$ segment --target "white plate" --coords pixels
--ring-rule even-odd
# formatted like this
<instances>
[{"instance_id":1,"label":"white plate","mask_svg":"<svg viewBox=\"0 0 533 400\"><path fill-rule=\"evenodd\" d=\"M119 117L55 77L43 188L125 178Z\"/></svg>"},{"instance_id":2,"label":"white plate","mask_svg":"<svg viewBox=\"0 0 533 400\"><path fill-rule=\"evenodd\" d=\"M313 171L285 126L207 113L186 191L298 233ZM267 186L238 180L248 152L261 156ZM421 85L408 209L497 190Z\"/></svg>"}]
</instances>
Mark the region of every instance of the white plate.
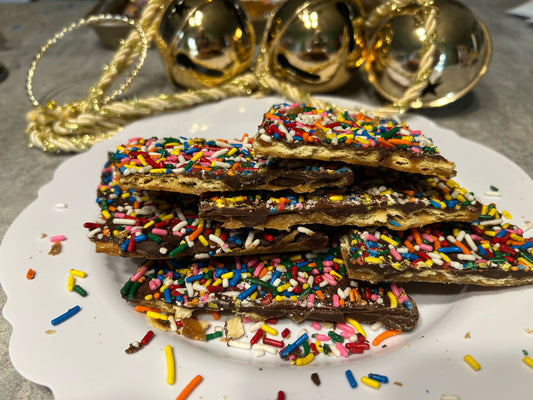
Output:
<instances>
[{"instance_id":1,"label":"white plate","mask_svg":"<svg viewBox=\"0 0 533 400\"><path fill-rule=\"evenodd\" d=\"M140 340L149 328L144 318L119 297L119 289L136 267L136 262L95 253L81 224L94 220L98 210L94 200L100 172L108 151L128 137L158 135L221 137L240 137L245 131L253 135L265 109L280 99L237 98L140 121L130 125L109 141L95 145L89 152L70 158L59 167L52 181L40 190L38 199L17 218L6 234L0 249L0 278L8 298L3 313L14 327L9 349L12 362L21 374L31 380L50 387L56 399L173 399L193 376L200 374L205 378L191 395L190 399L274 399L282 389L288 399L331 399L335 395L364 399L376 396L438 399L443 394L456 394L462 399L497 398L512 394L516 399L529 397L533 388L533 370L522 362L523 350L533 351L533 337L524 330L533 327L531 304L532 288L486 289L433 285L411 285L409 292L417 301L421 316L419 324L413 331L388 339L386 348L374 347L361 356L353 355L346 359L320 355L309 366L295 367L271 354L257 359L250 351L228 348L218 341L199 343L166 332L157 332L152 342L138 353L128 356L124 351L131 342ZM442 152L457 164L459 182L477 193L483 202L495 201L482 195L493 185L504 195L496 200L500 210L509 210L518 226L533 217L530 205L533 194L533 183L525 172L503 156L481 145L465 139L420 117L408 117L409 125L420 128L435 140ZM79 282L90 294L85 298L66 290L68 271L72 268L83 270L89 275ZM163 347L172 344L176 360L176 384L166 384L166 365ZM377 390L360 384L360 377L371 372L387 375L391 382ZM49 256L50 242L40 234L68 236L59 255ZM82 306L79 314L54 328L50 320L76 305ZM483 366L477 373L463 361L464 354L470 354ZM350 368L360 385L355 390L350 387L344 374ZM309 379L312 372L319 373L321 385L317 386ZM28 267L37 271L34 280L25 279ZM295 336L302 327L286 321ZM56 208L57 203L67 203L65 210ZM368 337L377 336L367 326Z\"/></svg>"}]
</instances>

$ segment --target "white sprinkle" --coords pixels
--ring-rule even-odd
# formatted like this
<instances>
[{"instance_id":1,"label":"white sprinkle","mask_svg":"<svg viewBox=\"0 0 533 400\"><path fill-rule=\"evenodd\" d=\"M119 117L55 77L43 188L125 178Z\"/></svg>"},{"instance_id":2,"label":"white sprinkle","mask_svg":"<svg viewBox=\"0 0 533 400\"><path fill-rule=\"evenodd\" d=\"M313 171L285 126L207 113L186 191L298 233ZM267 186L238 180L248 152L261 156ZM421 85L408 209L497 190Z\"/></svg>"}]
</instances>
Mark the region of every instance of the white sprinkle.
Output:
<instances>
[{"instance_id":1,"label":"white sprinkle","mask_svg":"<svg viewBox=\"0 0 533 400\"><path fill-rule=\"evenodd\" d=\"M370 326L370 328L372 331L376 331L382 327L382 322L380 321L378 321L374 323Z\"/></svg>"},{"instance_id":2,"label":"white sprinkle","mask_svg":"<svg viewBox=\"0 0 533 400\"><path fill-rule=\"evenodd\" d=\"M101 232L103 230L99 227L97 228L96 228L90 231L87 236L89 237L87 238L91 238L93 237L97 234Z\"/></svg>"},{"instance_id":3,"label":"white sprinkle","mask_svg":"<svg viewBox=\"0 0 533 400\"><path fill-rule=\"evenodd\" d=\"M249 342L245 342L239 341L232 339L231 339L227 341L228 346L237 348L242 349L250 350L251 346Z\"/></svg>"},{"instance_id":4,"label":"white sprinkle","mask_svg":"<svg viewBox=\"0 0 533 400\"><path fill-rule=\"evenodd\" d=\"M501 219L488 220L484 220L479 222L480 225L484 226L497 225L502 224L502 219L500 218Z\"/></svg>"},{"instance_id":5,"label":"white sprinkle","mask_svg":"<svg viewBox=\"0 0 533 400\"><path fill-rule=\"evenodd\" d=\"M66 203L58 203L55 205L56 209L66 209L68 207Z\"/></svg>"},{"instance_id":6,"label":"white sprinkle","mask_svg":"<svg viewBox=\"0 0 533 400\"><path fill-rule=\"evenodd\" d=\"M131 226L135 225L137 221L135 219L119 218L113 218L113 223L117 225L131 225Z\"/></svg>"},{"instance_id":7,"label":"white sprinkle","mask_svg":"<svg viewBox=\"0 0 533 400\"><path fill-rule=\"evenodd\" d=\"M265 351L268 352L272 354L277 354L278 350L276 347L268 345L261 343L255 343L252 347L252 349L257 350L259 350L265 352Z\"/></svg>"},{"instance_id":8,"label":"white sprinkle","mask_svg":"<svg viewBox=\"0 0 533 400\"><path fill-rule=\"evenodd\" d=\"M297 231L301 233L303 233L309 236L311 236L315 234L315 232L310 229L309 229L305 227L299 226L298 228L297 226Z\"/></svg>"},{"instance_id":9,"label":"white sprinkle","mask_svg":"<svg viewBox=\"0 0 533 400\"><path fill-rule=\"evenodd\" d=\"M272 138L266 134L260 134L259 138L261 138L259 139L265 142L269 142L269 144L272 140Z\"/></svg>"}]
</instances>

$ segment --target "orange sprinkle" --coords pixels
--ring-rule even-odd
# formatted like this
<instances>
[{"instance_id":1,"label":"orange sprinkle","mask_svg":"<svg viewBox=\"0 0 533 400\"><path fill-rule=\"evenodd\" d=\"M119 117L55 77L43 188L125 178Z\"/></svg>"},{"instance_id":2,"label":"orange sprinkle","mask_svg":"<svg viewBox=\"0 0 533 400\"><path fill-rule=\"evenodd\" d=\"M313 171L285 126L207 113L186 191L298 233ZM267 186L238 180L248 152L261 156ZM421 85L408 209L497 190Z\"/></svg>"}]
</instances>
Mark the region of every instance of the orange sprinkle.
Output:
<instances>
[{"instance_id":1,"label":"orange sprinkle","mask_svg":"<svg viewBox=\"0 0 533 400\"><path fill-rule=\"evenodd\" d=\"M29 280L33 279L35 275L35 271L34 270L30 268L31 269L28 269L26 276L27 279Z\"/></svg>"},{"instance_id":2,"label":"orange sprinkle","mask_svg":"<svg viewBox=\"0 0 533 400\"><path fill-rule=\"evenodd\" d=\"M325 298L325 297L321 290L317 290L315 293L317 297L321 300L324 300Z\"/></svg>"},{"instance_id":3,"label":"orange sprinkle","mask_svg":"<svg viewBox=\"0 0 533 400\"><path fill-rule=\"evenodd\" d=\"M220 314L218 312L214 311L211 312L211 313L214 319L215 320L219 320L220 318Z\"/></svg>"},{"instance_id":4,"label":"orange sprinkle","mask_svg":"<svg viewBox=\"0 0 533 400\"><path fill-rule=\"evenodd\" d=\"M103 234L106 236L109 236L110 235L110 231L109 228L105 227L103 230Z\"/></svg>"},{"instance_id":5,"label":"orange sprinkle","mask_svg":"<svg viewBox=\"0 0 533 400\"><path fill-rule=\"evenodd\" d=\"M159 309L153 308L148 307L140 305L136 305L134 309L135 311L140 312L144 312L142 313L149 311L158 312L159 314L160 310Z\"/></svg>"},{"instance_id":6,"label":"orange sprinkle","mask_svg":"<svg viewBox=\"0 0 533 400\"><path fill-rule=\"evenodd\" d=\"M454 245L460 248L464 254L470 255L471 253L469 249L460 242L458 241L456 241Z\"/></svg>"},{"instance_id":7,"label":"orange sprinkle","mask_svg":"<svg viewBox=\"0 0 533 400\"><path fill-rule=\"evenodd\" d=\"M203 379L201 375L196 375L185 387L180 393L177 397L176 400L185 400L197 386L201 383L202 379Z\"/></svg>"},{"instance_id":8,"label":"orange sprinkle","mask_svg":"<svg viewBox=\"0 0 533 400\"><path fill-rule=\"evenodd\" d=\"M231 168L231 170L235 171L236 170L240 167L240 162L237 162L233 164Z\"/></svg>"},{"instance_id":9,"label":"orange sprinkle","mask_svg":"<svg viewBox=\"0 0 533 400\"><path fill-rule=\"evenodd\" d=\"M190 241L194 241L203 231L203 227L200 226L196 228L196 230L191 233L188 237L188 238Z\"/></svg>"},{"instance_id":10,"label":"orange sprinkle","mask_svg":"<svg viewBox=\"0 0 533 400\"><path fill-rule=\"evenodd\" d=\"M392 147L394 146L385 139L381 137L378 137L377 140L378 143L386 147Z\"/></svg>"},{"instance_id":11,"label":"orange sprinkle","mask_svg":"<svg viewBox=\"0 0 533 400\"><path fill-rule=\"evenodd\" d=\"M404 245L408 248L411 253L415 253L416 251L414 247L410 241L406 240L404 241Z\"/></svg>"},{"instance_id":12,"label":"orange sprinkle","mask_svg":"<svg viewBox=\"0 0 533 400\"><path fill-rule=\"evenodd\" d=\"M373 341L372 340L372 345L375 346L379 345L382 341L386 339L399 334L403 332L399 330L386 330L375 337Z\"/></svg>"},{"instance_id":13,"label":"orange sprinkle","mask_svg":"<svg viewBox=\"0 0 533 400\"><path fill-rule=\"evenodd\" d=\"M139 201L135 201L133 205L133 209L139 209L140 207L140 203Z\"/></svg>"},{"instance_id":14,"label":"orange sprinkle","mask_svg":"<svg viewBox=\"0 0 533 400\"><path fill-rule=\"evenodd\" d=\"M271 118L275 119L279 119L277 120L282 119L276 115L272 114L267 112L266 114L265 112L265 119Z\"/></svg>"},{"instance_id":15,"label":"orange sprinkle","mask_svg":"<svg viewBox=\"0 0 533 400\"><path fill-rule=\"evenodd\" d=\"M248 134L246 133L244 133L241 139L241 142L243 142L248 138Z\"/></svg>"},{"instance_id":16,"label":"orange sprinkle","mask_svg":"<svg viewBox=\"0 0 533 400\"><path fill-rule=\"evenodd\" d=\"M412 227L411 231L415 240L415 241L417 245L421 245L422 244L422 240L420 235L417 229L413 228Z\"/></svg>"},{"instance_id":17,"label":"orange sprinkle","mask_svg":"<svg viewBox=\"0 0 533 400\"><path fill-rule=\"evenodd\" d=\"M353 288L349 290L349 296L350 302L354 303L356 299L355 292L354 294L355 288L354 290Z\"/></svg>"},{"instance_id":18,"label":"orange sprinkle","mask_svg":"<svg viewBox=\"0 0 533 400\"><path fill-rule=\"evenodd\" d=\"M261 278L265 276L268 270L266 267L262 267L264 268L260 271L259 276L259 278Z\"/></svg>"},{"instance_id":19,"label":"orange sprinkle","mask_svg":"<svg viewBox=\"0 0 533 400\"><path fill-rule=\"evenodd\" d=\"M345 305L345 301L342 297L341 299L340 297L339 302L340 307L344 307Z\"/></svg>"},{"instance_id":20,"label":"orange sprinkle","mask_svg":"<svg viewBox=\"0 0 533 400\"><path fill-rule=\"evenodd\" d=\"M154 297L154 299L158 300L160 298L160 294L159 292L155 292L153 295Z\"/></svg>"},{"instance_id":21,"label":"orange sprinkle","mask_svg":"<svg viewBox=\"0 0 533 400\"><path fill-rule=\"evenodd\" d=\"M108 207L109 211L115 212L117 210L115 206L110 206Z\"/></svg>"}]
</instances>

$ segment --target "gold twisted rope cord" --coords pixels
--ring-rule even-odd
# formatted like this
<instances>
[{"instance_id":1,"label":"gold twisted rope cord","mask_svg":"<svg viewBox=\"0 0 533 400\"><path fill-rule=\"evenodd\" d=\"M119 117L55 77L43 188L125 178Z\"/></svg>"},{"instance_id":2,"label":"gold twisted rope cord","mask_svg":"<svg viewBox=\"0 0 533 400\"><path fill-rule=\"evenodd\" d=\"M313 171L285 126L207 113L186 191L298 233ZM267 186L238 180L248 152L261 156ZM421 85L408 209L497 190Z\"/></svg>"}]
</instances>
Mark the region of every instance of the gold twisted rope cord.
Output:
<instances>
[{"instance_id":1,"label":"gold twisted rope cord","mask_svg":"<svg viewBox=\"0 0 533 400\"><path fill-rule=\"evenodd\" d=\"M45 105L40 105L33 95L31 83L36 64L49 46L70 31L89 22L83 20L71 25L48 42L37 55L28 74L27 89L30 99L37 106L27 114L28 125L26 132L30 146L34 146L49 152L78 152L86 150L95 143L109 138L129 123L144 117L164 112L180 110L209 102L218 101L232 97L275 92L292 101L305 102L319 108L335 106L314 97L296 86L276 78L270 71L268 53L266 46L266 35L261 42L258 57L251 71L238 76L229 82L217 87L166 94L136 99L113 101L115 97L123 95L126 88L135 77L143 62L142 50L152 42L156 34L161 16L171 0L151 0L143 10L139 21L117 51L109 64L105 66L100 79L90 88L86 99L59 106L52 101ZM372 24L385 16L390 15L402 8L415 3L426 10L425 28L427 33L426 47L414 83L399 100L392 105L364 111L374 115L387 117L405 112L411 101L419 96L430 71L434 49L434 35L436 23L436 8L428 6L427 1L406 1L392 0L377 8L369 18L367 24ZM106 93L119 75L132 65L137 58L137 63L132 72L119 89L107 96Z\"/></svg>"}]
</instances>

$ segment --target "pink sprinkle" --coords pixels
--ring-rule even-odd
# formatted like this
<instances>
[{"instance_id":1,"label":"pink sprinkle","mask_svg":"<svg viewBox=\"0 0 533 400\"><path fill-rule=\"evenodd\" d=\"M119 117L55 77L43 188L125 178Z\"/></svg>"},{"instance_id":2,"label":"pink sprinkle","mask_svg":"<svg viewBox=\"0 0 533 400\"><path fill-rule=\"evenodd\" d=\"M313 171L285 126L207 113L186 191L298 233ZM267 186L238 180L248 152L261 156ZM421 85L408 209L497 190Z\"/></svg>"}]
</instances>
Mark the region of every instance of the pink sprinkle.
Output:
<instances>
[{"instance_id":1,"label":"pink sprinkle","mask_svg":"<svg viewBox=\"0 0 533 400\"><path fill-rule=\"evenodd\" d=\"M332 297L334 307L336 308L340 307L339 296L336 294L335 293Z\"/></svg>"},{"instance_id":2,"label":"pink sprinkle","mask_svg":"<svg viewBox=\"0 0 533 400\"><path fill-rule=\"evenodd\" d=\"M321 324L317 321L313 321L311 325L315 330L320 330L321 328Z\"/></svg>"},{"instance_id":3,"label":"pink sprinkle","mask_svg":"<svg viewBox=\"0 0 533 400\"><path fill-rule=\"evenodd\" d=\"M376 301L378 299L378 295L376 293L372 293L370 297L372 301Z\"/></svg>"},{"instance_id":4,"label":"pink sprinkle","mask_svg":"<svg viewBox=\"0 0 533 400\"><path fill-rule=\"evenodd\" d=\"M424 251L432 251L433 249L433 247L428 244L423 243L419 245L419 248Z\"/></svg>"},{"instance_id":5,"label":"pink sprinkle","mask_svg":"<svg viewBox=\"0 0 533 400\"><path fill-rule=\"evenodd\" d=\"M328 335L322 334L317 334L315 337L315 339L320 341L323 342L331 340L331 339Z\"/></svg>"},{"instance_id":6,"label":"pink sprinkle","mask_svg":"<svg viewBox=\"0 0 533 400\"><path fill-rule=\"evenodd\" d=\"M356 333L355 329L350 325L346 324L347 323L338 322L336 325L337 328L342 330L343 331L352 335Z\"/></svg>"},{"instance_id":7,"label":"pink sprinkle","mask_svg":"<svg viewBox=\"0 0 533 400\"><path fill-rule=\"evenodd\" d=\"M343 331L342 330L339 334L343 337L347 339L348 339L354 335L351 335L347 332Z\"/></svg>"},{"instance_id":8,"label":"pink sprinkle","mask_svg":"<svg viewBox=\"0 0 533 400\"><path fill-rule=\"evenodd\" d=\"M261 262L260 263L259 262L254 270L253 275L255 277L259 276L260 273L264 266L264 264L265 263Z\"/></svg>"},{"instance_id":9,"label":"pink sprinkle","mask_svg":"<svg viewBox=\"0 0 533 400\"><path fill-rule=\"evenodd\" d=\"M479 236L475 234L470 234L471 238L474 240L482 240L482 237Z\"/></svg>"},{"instance_id":10,"label":"pink sprinkle","mask_svg":"<svg viewBox=\"0 0 533 400\"><path fill-rule=\"evenodd\" d=\"M426 233L422 233L421 236L424 239L431 243L435 242L434 241L434 238L430 235Z\"/></svg>"},{"instance_id":11,"label":"pink sprinkle","mask_svg":"<svg viewBox=\"0 0 533 400\"><path fill-rule=\"evenodd\" d=\"M150 290L154 291L158 289L160 287L161 283L160 279L157 278L149 281L149 286Z\"/></svg>"},{"instance_id":12,"label":"pink sprinkle","mask_svg":"<svg viewBox=\"0 0 533 400\"><path fill-rule=\"evenodd\" d=\"M330 285L335 286L337 283L334 277L328 273L324 273L322 276Z\"/></svg>"},{"instance_id":13,"label":"pink sprinkle","mask_svg":"<svg viewBox=\"0 0 533 400\"><path fill-rule=\"evenodd\" d=\"M130 281L134 282L141 278L143 276L147 269L146 266L142 265L137 271L130 279Z\"/></svg>"},{"instance_id":14,"label":"pink sprinkle","mask_svg":"<svg viewBox=\"0 0 533 400\"><path fill-rule=\"evenodd\" d=\"M63 235L57 235L55 236L51 236L50 238L50 242L58 242L63 241L67 238Z\"/></svg>"},{"instance_id":15,"label":"pink sprinkle","mask_svg":"<svg viewBox=\"0 0 533 400\"><path fill-rule=\"evenodd\" d=\"M365 240L370 241L377 242L378 240L375 236L369 233L368 232L365 238Z\"/></svg>"},{"instance_id":16,"label":"pink sprinkle","mask_svg":"<svg viewBox=\"0 0 533 400\"><path fill-rule=\"evenodd\" d=\"M389 251L390 253L396 261L401 261L402 259L402 257L400 253L391 245L390 247L389 245Z\"/></svg>"},{"instance_id":17,"label":"pink sprinkle","mask_svg":"<svg viewBox=\"0 0 533 400\"><path fill-rule=\"evenodd\" d=\"M242 322L245 323L251 322L251 319L248 317L242 317Z\"/></svg>"},{"instance_id":18,"label":"pink sprinkle","mask_svg":"<svg viewBox=\"0 0 533 400\"><path fill-rule=\"evenodd\" d=\"M395 297L400 297L400 291L397 286L396 284L392 283L390 286L390 288Z\"/></svg>"},{"instance_id":19,"label":"pink sprinkle","mask_svg":"<svg viewBox=\"0 0 533 400\"><path fill-rule=\"evenodd\" d=\"M346 348L339 342L336 343L336 348L338 349L341 354L341 356L347 358L349 354Z\"/></svg>"},{"instance_id":20,"label":"pink sprinkle","mask_svg":"<svg viewBox=\"0 0 533 400\"><path fill-rule=\"evenodd\" d=\"M423 151L418 147L412 146L408 148L410 149L410 150L415 153L420 153Z\"/></svg>"},{"instance_id":21,"label":"pink sprinkle","mask_svg":"<svg viewBox=\"0 0 533 400\"><path fill-rule=\"evenodd\" d=\"M308 297L307 306L308 308L312 308L314 305L314 300L315 296L312 292L311 295L310 293Z\"/></svg>"},{"instance_id":22,"label":"pink sprinkle","mask_svg":"<svg viewBox=\"0 0 533 400\"><path fill-rule=\"evenodd\" d=\"M166 235L167 233L167 231L163 229L157 228L153 228L151 232L154 234L159 235Z\"/></svg>"},{"instance_id":23,"label":"pink sprinkle","mask_svg":"<svg viewBox=\"0 0 533 400\"><path fill-rule=\"evenodd\" d=\"M258 258L256 257L252 258L252 259L248 261L247 266L249 268L253 267L258 262Z\"/></svg>"},{"instance_id":24,"label":"pink sprinkle","mask_svg":"<svg viewBox=\"0 0 533 400\"><path fill-rule=\"evenodd\" d=\"M332 267L333 265L333 261L323 260L322 262L322 266L325 267Z\"/></svg>"}]
</instances>

